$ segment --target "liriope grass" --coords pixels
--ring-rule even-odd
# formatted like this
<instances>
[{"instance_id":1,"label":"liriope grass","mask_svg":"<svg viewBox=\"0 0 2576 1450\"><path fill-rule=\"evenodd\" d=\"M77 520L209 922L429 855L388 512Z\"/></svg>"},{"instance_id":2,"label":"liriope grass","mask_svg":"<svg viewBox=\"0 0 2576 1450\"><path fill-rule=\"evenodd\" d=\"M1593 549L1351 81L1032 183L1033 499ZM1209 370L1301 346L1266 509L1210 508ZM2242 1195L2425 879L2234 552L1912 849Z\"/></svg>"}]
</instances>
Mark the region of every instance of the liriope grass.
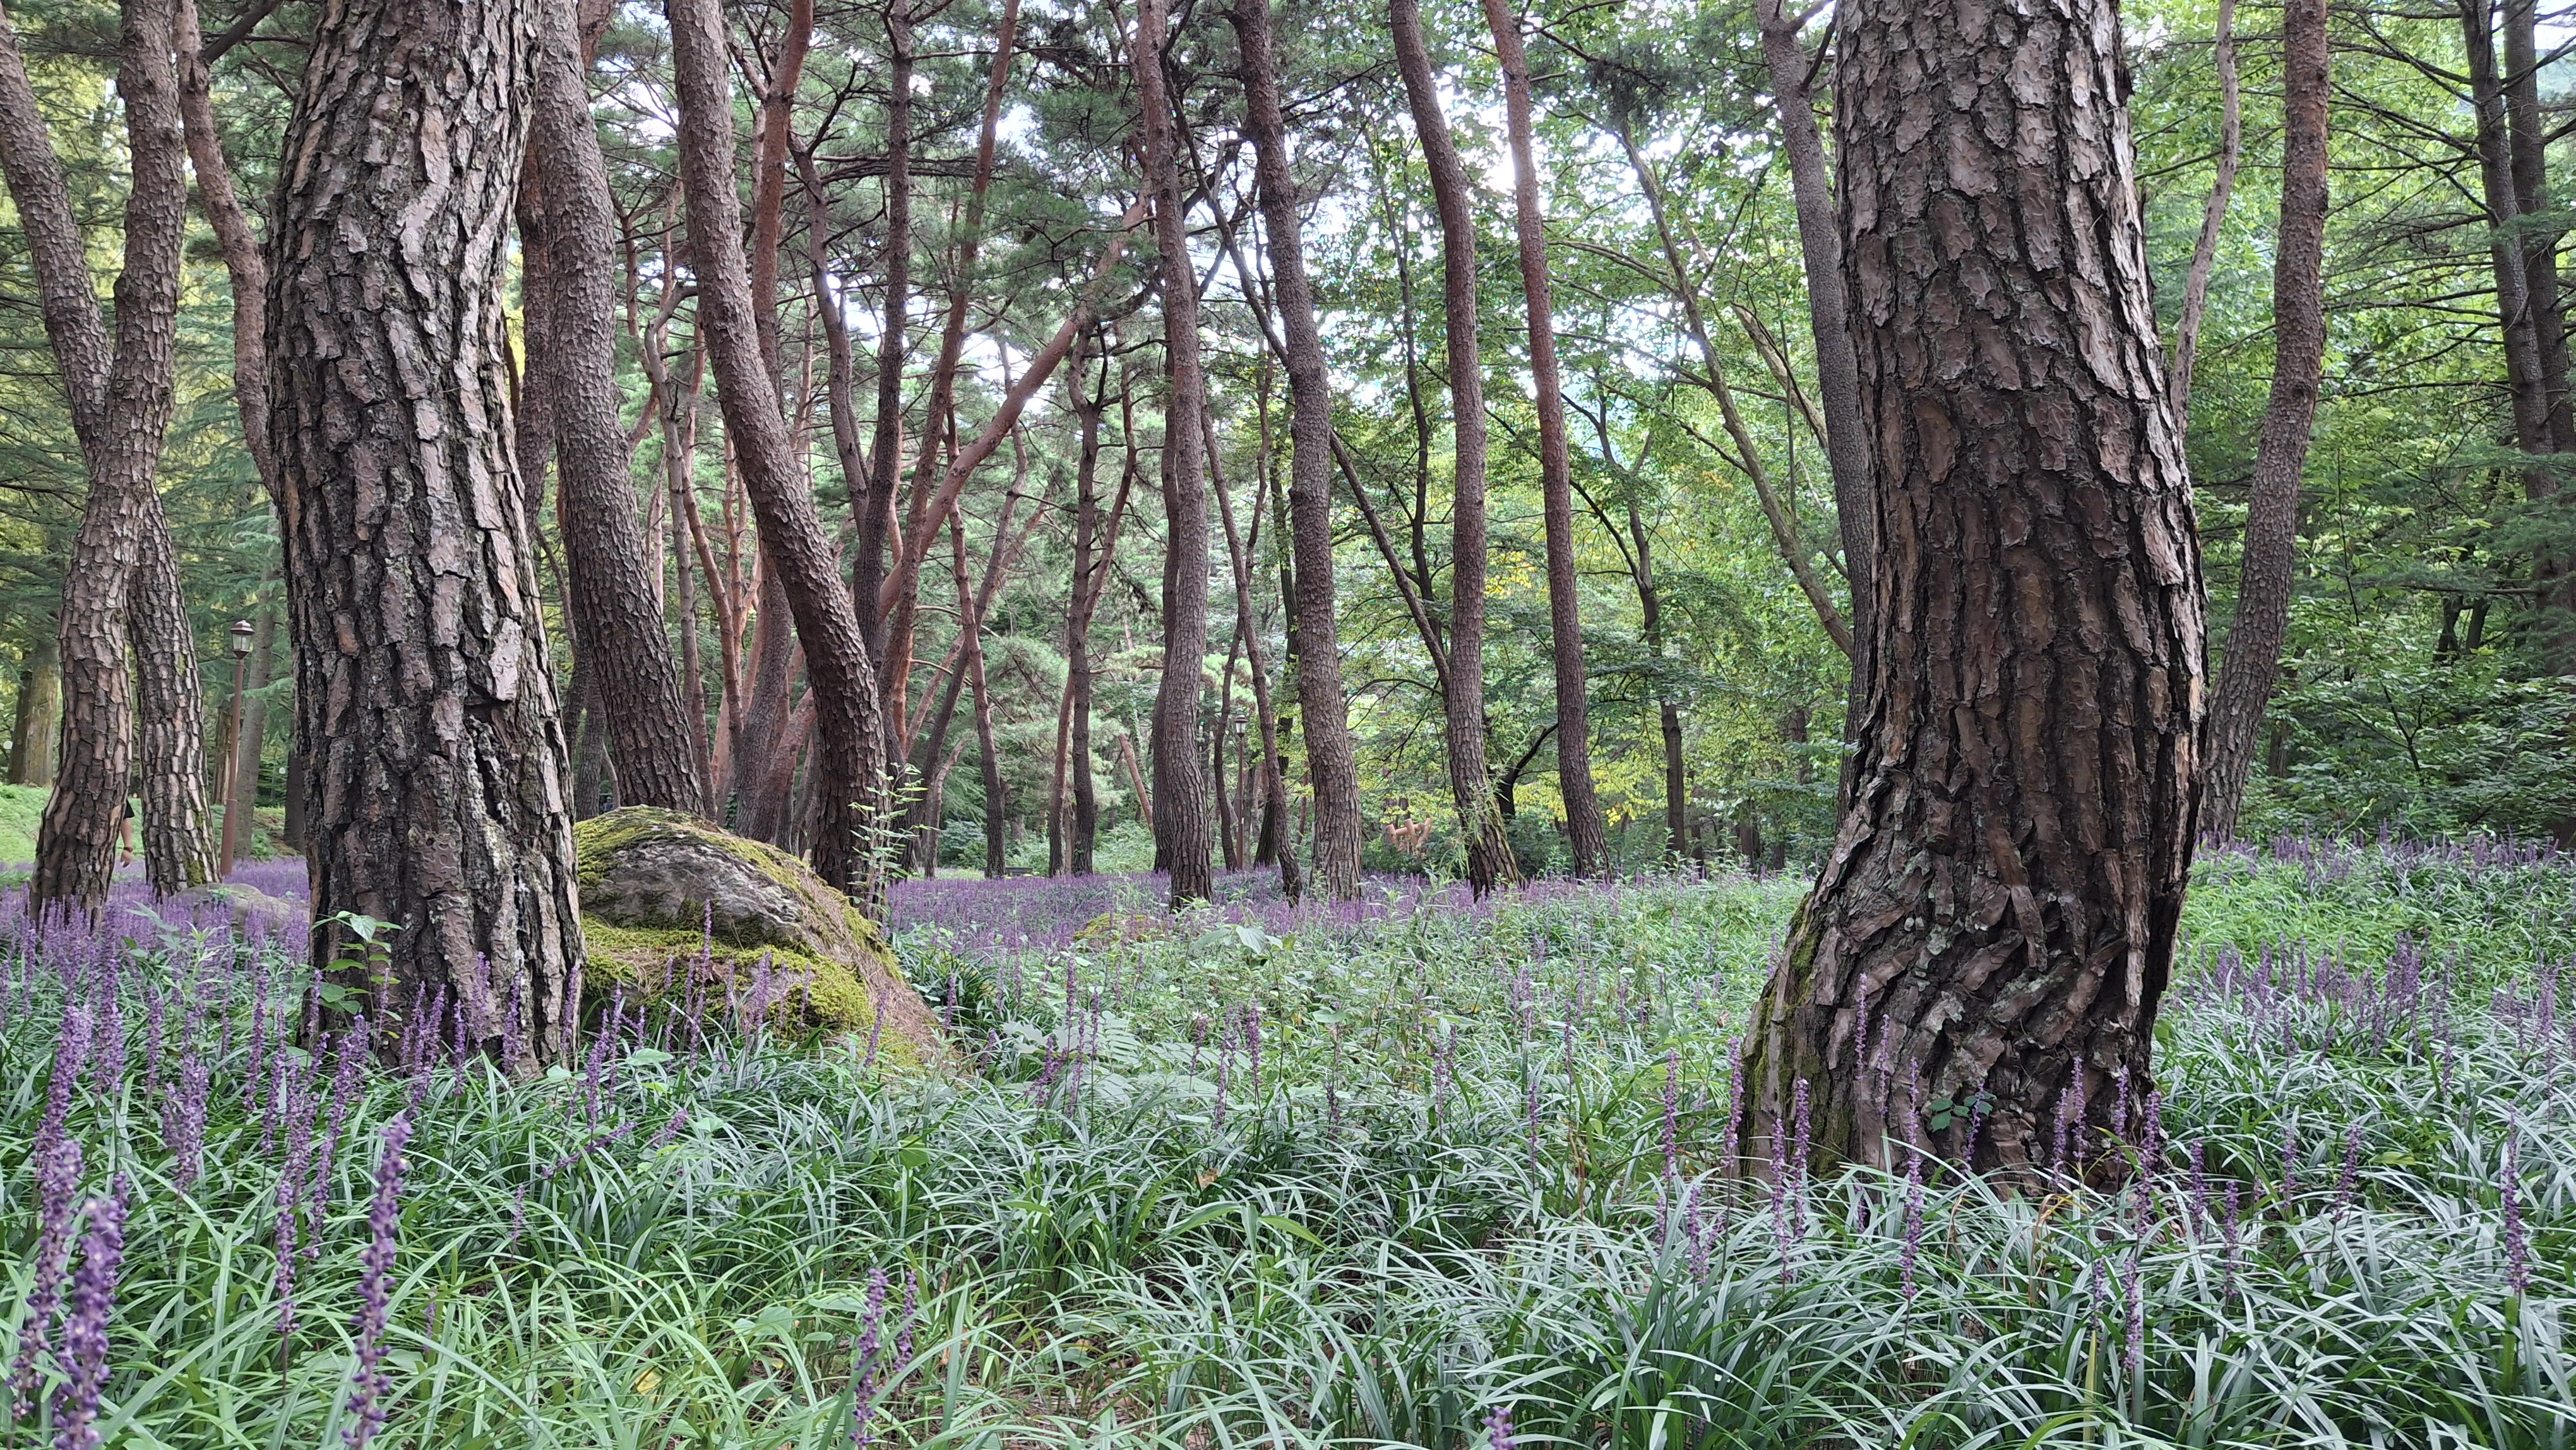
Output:
<instances>
[{"instance_id":1,"label":"liriope grass","mask_svg":"<svg viewBox=\"0 0 2576 1450\"><path fill-rule=\"evenodd\" d=\"M282 1147L246 1105L251 976L241 973L199 1181L180 1192L147 1075L139 994L211 945L235 973L245 948L150 938L123 949L129 1065L113 1091L86 1077L67 1126L89 1151L88 1193L124 1174L132 1207L102 1422L111 1445L246 1448L338 1444L346 1424L368 1203L385 1122L413 1114L388 1337L391 1417L378 1444L516 1447L822 1446L853 1443L851 1371L875 1271L890 1285L862 1439L920 1446L1466 1445L1506 1406L1522 1442L1603 1446L2568 1445L2576 1439L2566 1318L2576 1257L2576 1146L2566 1019L2551 996L2569 868L2354 851L2326 871L2311 856L2215 862L2194 902L2192 958L2160 1029L2165 1150L2144 1191L1998 1196L1980 1182L1848 1174L1802 1186L1718 1178L1729 1054L1797 884L1655 880L1469 905L1439 894L1340 916L1247 898L1169 926L1127 921L1017 949L954 919L901 928L898 943L970 1058L949 1075L880 1074L857 1045L720 1030L702 1053L624 1052L595 1099L579 1075L514 1086L477 1063L368 1079L341 1146L315 1257L296 1264L297 1334L280 1342L273 1239ZM43 1121L68 972L91 972L101 944L19 935L0 995L0 1158L13 1346L35 1269L30 1149ZM2378 975L2402 938L2432 982L2401 1014L2315 965ZM2511 1124L2529 1284L2512 1292L2501 1157ZM8 1443L49 1442L44 1399ZM2372 912L2402 894L2405 930L2387 932Z\"/></svg>"}]
</instances>

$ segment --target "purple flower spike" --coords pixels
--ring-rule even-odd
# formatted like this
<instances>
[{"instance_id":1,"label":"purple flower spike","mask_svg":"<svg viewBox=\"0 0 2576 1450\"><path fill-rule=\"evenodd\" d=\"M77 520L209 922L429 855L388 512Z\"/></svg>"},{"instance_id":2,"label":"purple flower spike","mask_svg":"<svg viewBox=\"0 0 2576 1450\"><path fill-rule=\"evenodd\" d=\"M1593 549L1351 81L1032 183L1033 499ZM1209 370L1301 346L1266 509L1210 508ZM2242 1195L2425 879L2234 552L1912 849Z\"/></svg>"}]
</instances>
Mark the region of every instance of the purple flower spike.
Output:
<instances>
[{"instance_id":1,"label":"purple flower spike","mask_svg":"<svg viewBox=\"0 0 2576 1450\"><path fill-rule=\"evenodd\" d=\"M33 1408L31 1397L37 1381L36 1359L41 1349L50 1348L48 1339L61 1296L73 1225L73 1203L83 1166L83 1151L79 1140L62 1137L39 1162L38 1181L40 1229L35 1258L35 1270L12 1377L16 1418L24 1420Z\"/></svg>"},{"instance_id":2,"label":"purple flower spike","mask_svg":"<svg viewBox=\"0 0 2576 1450\"><path fill-rule=\"evenodd\" d=\"M2506 1277L2508 1290L2518 1296L2527 1289L2530 1281L2529 1240L2521 1203L2519 1179L2518 1122L2509 1119L2502 1168L2502 1186L2503 1237L2506 1257Z\"/></svg>"},{"instance_id":3,"label":"purple flower spike","mask_svg":"<svg viewBox=\"0 0 2576 1450\"><path fill-rule=\"evenodd\" d=\"M67 1379L55 1394L54 1413L57 1450L93 1450L102 1442L95 1423L99 1397L106 1381L109 1344L108 1328L121 1269L126 1211L122 1184L107 1197L92 1200L87 1210L91 1225L84 1241L82 1266L74 1282L70 1312L65 1323L64 1345Z\"/></svg>"},{"instance_id":4,"label":"purple flower spike","mask_svg":"<svg viewBox=\"0 0 2576 1450\"><path fill-rule=\"evenodd\" d=\"M1488 1450L1514 1450L1515 1443L1512 1417L1507 1406L1498 1404L1485 1416L1484 1423Z\"/></svg>"},{"instance_id":5,"label":"purple flower spike","mask_svg":"<svg viewBox=\"0 0 2576 1450\"><path fill-rule=\"evenodd\" d=\"M362 1256L361 1307L356 1329L358 1366L353 1376L345 1441L351 1450L363 1450L385 1423L387 1382L382 1367L402 1190L403 1152L411 1132L410 1114L405 1110L385 1127L369 1219L372 1240Z\"/></svg>"}]
</instances>

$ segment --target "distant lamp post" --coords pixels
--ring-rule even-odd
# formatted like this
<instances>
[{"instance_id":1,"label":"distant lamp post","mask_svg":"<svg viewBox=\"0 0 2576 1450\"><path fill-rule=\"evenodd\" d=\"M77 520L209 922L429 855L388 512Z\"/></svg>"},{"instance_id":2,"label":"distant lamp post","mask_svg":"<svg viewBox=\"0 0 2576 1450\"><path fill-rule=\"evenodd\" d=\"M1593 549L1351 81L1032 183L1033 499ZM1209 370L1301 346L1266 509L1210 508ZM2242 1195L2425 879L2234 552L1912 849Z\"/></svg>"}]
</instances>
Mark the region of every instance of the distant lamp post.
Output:
<instances>
[{"instance_id":1,"label":"distant lamp post","mask_svg":"<svg viewBox=\"0 0 2576 1450\"><path fill-rule=\"evenodd\" d=\"M240 765L247 663L253 648L254 627L247 619L234 622L229 632L230 648L235 664L225 776L224 813L218 879L227 879L234 865L242 833L241 825L243 785Z\"/></svg>"}]
</instances>

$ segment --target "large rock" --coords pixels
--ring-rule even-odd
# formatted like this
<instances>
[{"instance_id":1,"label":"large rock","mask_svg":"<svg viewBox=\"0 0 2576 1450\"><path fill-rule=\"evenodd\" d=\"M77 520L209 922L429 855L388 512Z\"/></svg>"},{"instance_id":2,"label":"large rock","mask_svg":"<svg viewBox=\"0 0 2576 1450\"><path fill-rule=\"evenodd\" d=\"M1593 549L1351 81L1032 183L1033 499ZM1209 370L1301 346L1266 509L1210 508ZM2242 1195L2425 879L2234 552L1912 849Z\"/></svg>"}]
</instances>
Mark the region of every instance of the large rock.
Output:
<instances>
[{"instance_id":1,"label":"large rock","mask_svg":"<svg viewBox=\"0 0 2576 1450\"><path fill-rule=\"evenodd\" d=\"M772 846L726 833L697 818L664 809L632 807L597 816L575 826L584 932L591 959L585 994L602 1002L622 987L630 1003L695 990L715 1016L731 1001L750 1001L757 984L774 1006L768 1015L826 1031L867 1032L881 1003L886 1014L881 1049L898 1059L925 1064L947 1055L937 1018L903 976L878 929L803 863Z\"/></svg>"}]
</instances>

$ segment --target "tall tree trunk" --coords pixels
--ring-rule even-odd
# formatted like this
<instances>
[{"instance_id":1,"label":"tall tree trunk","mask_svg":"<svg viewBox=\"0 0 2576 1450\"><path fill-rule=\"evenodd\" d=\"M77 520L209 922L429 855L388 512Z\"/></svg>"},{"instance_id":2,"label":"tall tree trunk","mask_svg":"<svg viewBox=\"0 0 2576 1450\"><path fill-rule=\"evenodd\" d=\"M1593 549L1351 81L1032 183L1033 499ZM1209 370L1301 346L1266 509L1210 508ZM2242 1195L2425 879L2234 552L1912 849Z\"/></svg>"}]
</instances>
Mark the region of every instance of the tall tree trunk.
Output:
<instances>
[{"instance_id":1,"label":"tall tree trunk","mask_svg":"<svg viewBox=\"0 0 2576 1450\"><path fill-rule=\"evenodd\" d=\"M1209 781L1197 747L1208 624L1209 552L1206 464L1200 419L1208 404L1201 355L1197 279L1187 246L1186 200L1177 159L1176 117L1164 74L1167 0L1139 0L1132 58L1145 139L1144 183L1152 200L1169 383L1164 430L1166 545L1170 580L1161 675L1155 704L1153 766L1157 832L1167 854L1173 907L1212 897Z\"/></svg>"},{"instance_id":2,"label":"tall tree trunk","mask_svg":"<svg viewBox=\"0 0 2576 1450\"><path fill-rule=\"evenodd\" d=\"M2540 95L2541 58L2537 44L2538 0L2503 0L2502 17L2505 105L2517 215L2528 219L2518 236L2523 257L2543 393L2554 451L2576 453L2576 408L2571 408L2569 380L2570 359L2558 269L2559 230L2548 184L2549 117L2544 113Z\"/></svg>"},{"instance_id":3,"label":"tall tree trunk","mask_svg":"<svg viewBox=\"0 0 2576 1450\"><path fill-rule=\"evenodd\" d=\"M1293 852L1277 852L1276 832L1285 785L1281 773L1277 718L1270 689L1268 667L1253 605L1253 561L1260 547L1261 513L1259 506L1260 479L1256 477L1252 524L1248 534L1238 528L1229 490L1222 475L1211 419L1203 420L1212 481L1220 509L1234 588L1236 614L1235 639L1245 656L1253 698L1260 757L1254 768L1262 807L1260 843L1252 858L1255 866L1278 865L1283 893L1293 903L1302 897L1303 877Z\"/></svg>"},{"instance_id":4,"label":"tall tree trunk","mask_svg":"<svg viewBox=\"0 0 2576 1450\"><path fill-rule=\"evenodd\" d=\"M2081 1172L2116 1177L2123 1112L2147 1101L2154 1017L2168 978L2192 850L2205 692L2204 590L2179 434L2164 389L2135 182L2115 0L2014 11L1941 0L1862 0L1838 10L1843 225L1865 417L1874 419L1883 561L1878 666L1855 784L1837 838L1761 1003L1744 1060L1748 1151L1758 1161L1790 1154L1791 1120L1812 1121L1815 1157L1894 1166L1905 1145L2025 1181L2044 1167L2055 1122L2068 1122ZM1942 1097L1987 1109L1934 1131L1922 1114Z\"/></svg>"},{"instance_id":5,"label":"tall tree trunk","mask_svg":"<svg viewBox=\"0 0 2576 1450\"><path fill-rule=\"evenodd\" d=\"M1236 0L1229 17L1239 37L1246 110L1245 130L1255 146L1257 183L1290 395L1289 524L1295 581L1291 597L1291 631L1296 640L1296 687L1315 813L1314 864L1326 895L1335 902L1356 900L1360 891L1361 828L1354 752L1340 658L1333 551L1331 428L1332 396L1302 244L1302 224L1287 145L1269 0Z\"/></svg>"},{"instance_id":6,"label":"tall tree trunk","mask_svg":"<svg viewBox=\"0 0 2576 1450\"><path fill-rule=\"evenodd\" d=\"M681 115L678 131L682 181L699 284L698 320L730 438L734 441L763 542L795 620L817 712L821 821L812 857L817 872L852 895L866 914L883 916L883 882L875 866L884 769L884 734L873 666L831 542L795 460L794 443L776 405L778 389L759 350L752 295L742 250L739 201L734 180L732 118L722 13L716 0L666 0Z\"/></svg>"},{"instance_id":7,"label":"tall tree trunk","mask_svg":"<svg viewBox=\"0 0 2576 1450\"><path fill-rule=\"evenodd\" d=\"M2223 841L2234 836L2265 709L2277 682L2292 592L2301 477L2319 399L2324 345L2323 246L2328 204L2329 55L2326 0L2284 0L2284 153L2280 222L2274 261L2274 376L2255 463L2235 614L2215 697L2200 822L2202 830Z\"/></svg>"},{"instance_id":8,"label":"tall tree trunk","mask_svg":"<svg viewBox=\"0 0 2576 1450\"><path fill-rule=\"evenodd\" d=\"M971 692L981 781L984 794L985 876L997 880L1005 874L1004 826L1004 790L981 640L982 610L968 583L963 512L953 507L948 518L952 539L954 583L958 601L964 667Z\"/></svg>"},{"instance_id":9,"label":"tall tree trunk","mask_svg":"<svg viewBox=\"0 0 2576 1450\"><path fill-rule=\"evenodd\" d=\"M548 291L549 371L568 587L566 602L597 699L615 703L598 714L611 741L610 758L620 804L656 806L702 815L709 809L698 765L699 724L689 715L655 589L659 561L647 549L637 513L631 447L620 415L623 401L617 378L617 270L613 244L617 220L592 114L573 13L561 4L537 6L538 42L531 154L545 195L542 220Z\"/></svg>"},{"instance_id":10,"label":"tall tree trunk","mask_svg":"<svg viewBox=\"0 0 2576 1450\"><path fill-rule=\"evenodd\" d=\"M583 962L562 733L538 599L532 517L504 424L509 415L503 280L535 58L535 11L523 0L470 0L445 8L360 0L324 14L288 133L270 262L271 395L296 649L299 744L312 754L319 795L309 824L317 970L361 953L339 912L390 921L383 974L361 974L370 1022L415 1010L426 993L449 991L468 1032L493 1052L515 1043L520 1073L575 1056Z\"/></svg>"},{"instance_id":11,"label":"tall tree trunk","mask_svg":"<svg viewBox=\"0 0 2576 1450\"><path fill-rule=\"evenodd\" d=\"M734 744L736 802L733 829L745 836L777 844L789 837L793 803L773 766L784 756L791 757L799 746L790 733L794 683L803 661L782 576L763 543L758 569L757 605L752 627L751 669Z\"/></svg>"},{"instance_id":12,"label":"tall tree trunk","mask_svg":"<svg viewBox=\"0 0 2576 1450\"><path fill-rule=\"evenodd\" d=\"M1659 673L1655 683L1663 755L1668 851L1675 862L1688 858L1688 806L1684 736L1679 707L1668 681L1660 675L1668 659L1660 590L1655 577L1651 535L1632 497L1625 513L1631 541L1644 640Z\"/></svg>"},{"instance_id":13,"label":"tall tree trunk","mask_svg":"<svg viewBox=\"0 0 2576 1450\"><path fill-rule=\"evenodd\" d=\"M902 467L902 410L912 252L910 156L913 60L909 0L889 0L883 15L889 50L883 221L885 241L882 263L883 318L877 363L875 411L869 468L858 509L854 592L860 602L862 624L881 667L891 662L876 596L883 582L885 545ZM899 717L907 681L899 676L880 678L880 692ZM935 435L941 412L934 410L924 432ZM916 489L927 487L927 477L916 477Z\"/></svg>"},{"instance_id":14,"label":"tall tree trunk","mask_svg":"<svg viewBox=\"0 0 2576 1450\"><path fill-rule=\"evenodd\" d=\"M1482 0L1503 80L1508 140L1514 164L1515 221L1527 319L1540 459L1552 660L1558 720L1558 775L1576 876L1597 876L1608 868L1606 828L1591 770L1587 675L1580 621L1580 583L1575 548L1570 454L1560 368L1555 345L1552 298L1535 145L1529 70L1519 22L1506 0Z\"/></svg>"},{"instance_id":15,"label":"tall tree trunk","mask_svg":"<svg viewBox=\"0 0 2576 1450\"><path fill-rule=\"evenodd\" d=\"M2196 356L2218 246L2242 155L2241 95L2234 25L2235 0L2220 0L2216 25L2215 58L2221 89L2221 145L2199 232L2188 265L2169 363L2170 386L2177 423L2187 431Z\"/></svg>"},{"instance_id":16,"label":"tall tree trunk","mask_svg":"<svg viewBox=\"0 0 2576 1450\"><path fill-rule=\"evenodd\" d=\"M1097 476L1105 396L1092 394L1083 383L1084 368L1077 366L1070 376L1068 389L1079 432L1076 480L1077 495L1071 588L1066 633L1068 734L1067 750L1073 800L1067 868L1075 876L1093 875L1099 806L1091 755L1092 669L1089 640L1098 580L1107 578L1109 561L1104 553L1095 564L1100 528Z\"/></svg>"},{"instance_id":17,"label":"tall tree trunk","mask_svg":"<svg viewBox=\"0 0 2576 1450\"><path fill-rule=\"evenodd\" d=\"M2551 506L2560 491L2556 475L2543 459L2562 447L2553 423L2552 389L2531 282L2531 264L2525 250L2526 224L2516 184L2506 85L2496 55L2494 0L2457 0L2465 39L2483 200L2490 225L2490 254L2518 449L2536 460L2522 471L2527 502ZM2563 548L2544 546L2536 550L2532 568L2542 667L2550 673L2576 673L2576 575Z\"/></svg>"},{"instance_id":18,"label":"tall tree trunk","mask_svg":"<svg viewBox=\"0 0 2576 1450\"><path fill-rule=\"evenodd\" d=\"M94 290L81 231L6 12L0 10L0 161L37 276L42 318L63 380L90 485L57 619L65 709L55 783L40 828L30 902L95 910L107 892L135 750L136 690L128 675L128 640L165 648L167 613L175 610L182 642L186 629L154 478L174 404L175 342L186 191L170 0L126 0L122 13L117 92L126 115L131 177L125 211L123 268L117 280L113 348ZM141 760L148 796L167 832L153 862L156 889L191 884L167 876L198 858L210 875L213 855L199 816L194 834L203 851L187 851L186 822L169 819L193 782L202 813L201 699L176 696L180 675L193 684L193 646L181 656L137 659L145 696L177 717L146 724L146 742L172 758Z\"/></svg>"},{"instance_id":19,"label":"tall tree trunk","mask_svg":"<svg viewBox=\"0 0 2576 1450\"><path fill-rule=\"evenodd\" d=\"M1447 364L1453 411L1452 600L1444 691L1448 774L1466 848L1468 881L1478 896L1517 878L1517 867L1494 804L1483 717L1485 596L1487 579L1486 494L1487 427L1478 341L1476 239L1466 174L1442 111L1416 0L1388 0L1396 55L1433 190L1442 239Z\"/></svg>"},{"instance_id":20,"label":"tall tree trunk","mask_svg":"<svg viewBox=\"0 0 2576 1450\"><path fill-rule=\"evenodd\" d=\"M236 738L231 742L233 797L243 816L236 825L228 817L223 855L228 860L238 860L240 852L251 844L255 827L254 814L262 771L267 710L264 690L272 678L279 611L272 606L259 609L247 671L247 688Z\"/></svg>"},{"instance_id":21,"label":"tall tree trunk","mask_svg":"<svg viewBox=\"0 0 2576 1450\"><path fill-rule=\"evenodd\" d=\"M1849 587L1853 670L1847 714L1846 744L1853 744L1876 670L1870 651L1877 605L1878 529L1868 425L1862 405L1857 361L1850 328L1842 240L1833 211L1833 187L1811 92L1812 60L1798 34L1812 6L1792 12L1786 0L1760 0L1757 22L1789 166L1824 423L1824 436Z\"/></svg>"},{"instance_id":22,"label":"tall tree trunk","mask_svg":"<svg viewBox=\"0 0 2576 1450\"><path fill-rule=\"evenodd\" d=\"M11 785L51 786L56 773L62 725L63 703L59 637L50 629L32 644L20 674L8 774Z\"/></svg>"}]
</instances>

